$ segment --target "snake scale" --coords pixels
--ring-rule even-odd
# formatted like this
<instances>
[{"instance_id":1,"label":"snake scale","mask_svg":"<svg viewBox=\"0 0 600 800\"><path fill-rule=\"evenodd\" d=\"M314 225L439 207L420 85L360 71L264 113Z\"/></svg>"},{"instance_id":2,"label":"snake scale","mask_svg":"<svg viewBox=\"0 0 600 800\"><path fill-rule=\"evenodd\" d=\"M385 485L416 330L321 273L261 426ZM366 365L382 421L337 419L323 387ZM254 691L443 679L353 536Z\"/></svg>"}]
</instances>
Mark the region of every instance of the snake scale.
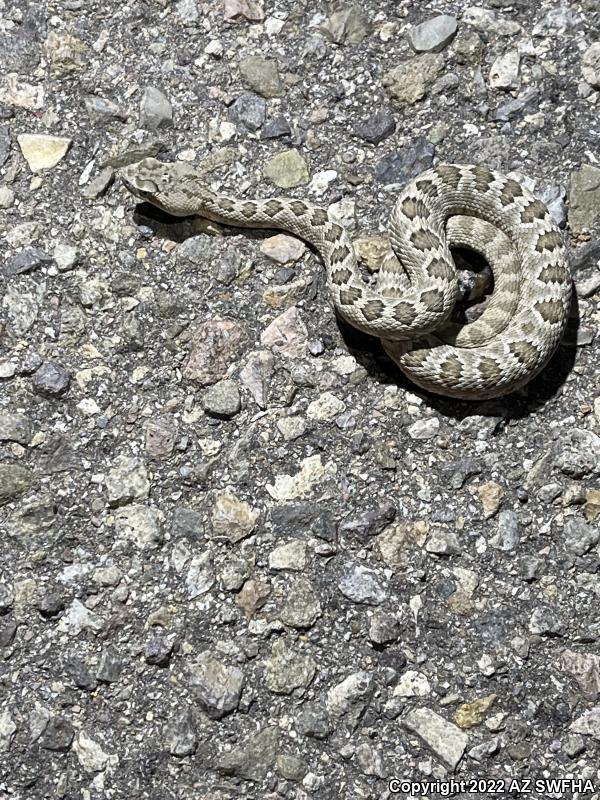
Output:
<instances>
[{"instance_id":1,"label":"snake scale","mask_svg":"<svg viewBox=\"0 0 600 800\"><path fill-rule=\"evenodd\" d=\"M343 227L329 220L326 210L299 199L242 200L213 192L195 167L184 163L164 163L149 157L122 170L122 181L133 194L175 216L197 215L233 226L281 229L301 237L315 247L326 265L329 288L336 312L351 325L381 339L385 351L414 383L425 389L450 397L477 400L505 395L523 386L548 363L564 331L570 309L571 279L562 236L544 204L517 181L481 165L440 164L420 174L403 189L393 209L390 222L390 254L385 259L374 286L369 286L362 278L350 239ZM469 248L481 254L490 264L494 277L494 291L484 313L473 324L461 325L448 321L457 299L456 269L449 247Z\"/></svg>"}]
</instances>

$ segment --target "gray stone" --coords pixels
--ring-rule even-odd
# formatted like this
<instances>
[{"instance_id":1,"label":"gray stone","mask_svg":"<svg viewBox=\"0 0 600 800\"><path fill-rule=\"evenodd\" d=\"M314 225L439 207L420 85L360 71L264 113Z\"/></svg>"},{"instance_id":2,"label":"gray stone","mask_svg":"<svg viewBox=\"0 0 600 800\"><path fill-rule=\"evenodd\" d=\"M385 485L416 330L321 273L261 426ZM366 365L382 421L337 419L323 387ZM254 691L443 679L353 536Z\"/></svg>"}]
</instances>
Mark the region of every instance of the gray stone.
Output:
<instances>
[{"instance_id":1,"label":"gray stone","mask_svg":"<svg viewBox=\"0 0 600 800\"><path fill-rule=\"evenodd\" d=\"M302 759L292 755L281 753L276 760L276 768L280 776L288 781L300 782L308 771L308 764Z\"/></svg>"},{"instance_id":2,"label":"gray stone","mask_svg":"<svg viewBox=\"0 0 600 800\"><path fill-rule=\"evenodd\" d=\"M444 67L444 58L440 54L426 53L403 62L383 75L383 85L393 104L401 108L414 104L425 96L429 88L441 73Z\"/></svg>"},{"instance_id":3,"label":"gray stone","mask_svg":"<svg viewBox=\"0 0 600 800\"><path fill-rule=\"evenodd\" d=\"M574 759L584 753L586 749L585 741L582 736L578 735L568 736L563 743L562 749L570 759Z\"/></svg>"},{"instance_id":4,"label":"gray stone","mask_svg":"<svg viewBox=\"0 0 600 800\"><path fill-rule=\"evenodd\" d=\"M328 737L331 730L331 724L326 710L320 705L308 703L303 706L301 711L295 719L295 727L299 734L306 737L322 740Z\"/></svg>"},{"instance_id":5,"label":"gray stone","mask_svg":"<svg viewBox=\"0 0 600 800\"><path fill-rule=\"evenodd\" d=\"M439 428L440 424L437 416L424 419L418 420L408 427L407 432L411 438L418 441L431 439L439 433Z\"/></svg>"},{"instance_id":6,"label":"gray stone","mask_svg":"<svg viewBox=\"0 0 600 800\"><path fill-rule=\"evenodd\" d=\"M114 465L107 474L105 480L108 502L110 506L115 507L121 506L136 500L145 500L148 496L150 485L146 467L142 460L126 454L121 454L115 460Z\"/></svg>"},{"instance_id":7,"label":"gray stone","mask_svg":"<svg viewBox=\"0 0 600 800\"><path fill-rule=\"evenodd\" d=\"M130 165L148 157L153 157L157 155L163 146L162 140L156 138L151 138L138 145L131 144L123 150L114 155L107 157L100 161L100 168L111 167L117 169Z\"/></svg>"},{"instance_id":8,"label":"gray stone","mask_svg":"<svg viewBox=\"0 0 600 800\"><path fill-rule=\"evenodd\" d=\"M291 135L291 128L289 123L283 115L279 115L274 118L265 124L261 132L261 139L273 139Z\"/></svg>"},{"instance_id":9,"label":"gray stone","mask_svg":"<svg viewBox=\"0 0 600 800\"><path fill-rule=\"evenodd\" d=\"M5 463L0 463L0 507L9 502L25 492L33 485L34 481L33 473L27 468L17 464Z\"/></svg>"},{"instance_id":10,"label":"gray stone","mask_svg":"<svg viewBox=\"0 0 600 800\"><path fill-rule=\"evenodd\" d=\"M517 50L510 50L496 58L493 63L490 69L489 77L490 87L497 89L517 89L520 84L519 73L521 56Z\"/></svg>"},{"instance_id":11,"label":"gray stone","mask_svg":"<svg viewBox=\"0 0 600 800\"><path fill-rule=\"evenodd\" d=\"M481 762L495 755L500 748L501 741L499 737L494 737L469 749L468 756L478 762Z\"/></svg>"},{"instance_id":12,"label":"gray stone","mask_svg":"<svg viewBox=\"0 0 600 800\"><path fill-rule=\"evenodd\" d=\"M236 745L232 750L221 752L218 758L217 767L220 772L257 783L265 780L269 771L275 763L279 747L279 729L273 726L265 728L255 733L241 745Z\"/></svg>"},{"instance_id":13,"label":"gray stone","mask_svg":"<svg viewBox=\"0 0 600 800\"><path fill-rule=\"evenodd\" d=\"M269 553L269 568L272 570L295 570L300 571L304 569L306 564L306 558L307 546L305 541L301 539L294 539L289 542L280 545Z\"/></svg>"},{"instance_id":14,"label":"gray stone","mask_svg":"<svg viewBox=\"0 0 600 800\"><path fill-rule=\"evenodd\" d=\"M94 691L99 684L88 667L79 657L75 656L67 659L65 666L65 670L67 675L76 687L84 691Z\"/></svg>"},{"instance_id":15,"label":"gray stone","mask_svg":"<svg viewBox=\"0 0 600 800\"><path fill-rule=\"evenodd\" d=\"M450 462L443 470L444 477L449 479L450 486L454 489L461 489L469 479L482 473L483 469L482 462L478 459L470 457Z\"/></svg>"},{"instance_id":16,"label":"gray stone","mask_svg":"<svg viewBox=\"0 0 600 800\"><path fill-rule=\"evenodd\" d=\"M15 199L15 193L7 186L0 186L0 208L7 209L13 206Z\"/></svg>"},{"instance_id":17,"label":"gray stone","mask_svg":"<svg viewBox=\"0 0 600 800\"><path fill-rule=\"evenodd\" d=\"M374 177L377 182L385 185L396 184L404 184L432 166L435 149L433 145L421 136L415 143L401 150L393 151L378 162L374 171Z\"/></svg>"},{"instance_id":18,"label":"gray stone","mask_svg":"<svg viewBox=\"0 0 600 800\"><path fill-rule=\"evenodd\" d=\"M455 61L460 64L468 64L475 65L480 64L484 48L484 44L480 36L475 31L461 30L456 37L453 43L453 49Z\"/></svg>"},{"instance_id":19,"label":"gray stone","mask_svg":"<svg viewBox=\"0 0 600 800\"><path fill-rule=\"evenodd\" d=\"M372 643L378 646L382 646L396 642L399 638L402 630L399 620L392 614L379 611L375 611L369 621L368 636Z\"/></svg>"},{"instance_id":20,"label":"gray stone","mask_svg":"<svg viewBox=\"0 0 600 800\"><path fill-rule=\"evenodd\" d=\"M216 383L207 389L203 397L203 407L207 414L217 418L228 419L236 415L241 409L241 399L239 389L236 381L225 379Z\"/></svg>"},{"instance_id":21,"label":"gray stone","mask_svg":"<svg viewBox=\"0 0 600 800\"><path fill-rule=\"evenodd\" d=\"M139 123L141 127L147 130L153 131L172 126L173 122L173 112L171 104L167 97L158 89L149 85L145 90L140 103L140 112Z\"/></svg>"},{"instance_id":22,"label":"gray stone","mask_svg":"<svg viewBox=\"0 0 600 800\"><path fill-rule=\"evenodd\" d=\"M241 695L244 677L243 673L238 667L225 665L206 650L199 657L196 664L189 665L190 687L208 715L213 719L220 719L230 713L237 708Z\"/></svg>"},{"instance_id":23,"label":"gray stone","mask_svg":"<svg viewBox=\"0 0 600 800\"><path fill-rule=\"evenodd\" d=\"M321 614L321 607L318 594L313 583L303 576L299 576L292 581L284 604L279 614L281 621L288 626L301 629L311 627Z\"/></svg>"},{"instance_id":24,"label":"gray stone","mask_svg":"<svg viewBox=\"0 0 600 800\"><path fill-rule=\"evenodd\" d=\"M332 41L337 44L358 44L363 41L370 31L370 25L363 9L356 5L349 5L333 13L327 20L320 30Z\"/></svg>"},{"instance_id":25,"label":"gray stone","mask_svg":"<svg viewBox=\"0 0 600 800\"><path fill-rule=\"evenodd\" d=\"M392 111L388 108L383 108L376 111L367 119L355 125L354 129L357 136L373 144L378 144L385 139L392 135L396 129L396 121Z\"/></svg>"},{"instance_id":26,"label":"gray stone","mask_svg":"<svg viewBox=\"0 0 600 800\"><path fill-rule=\"evenodd\" d=\"M600 271L596 274L592 274L587 276L582 276L576 280L576 290L579 297L585 298L589 298L596 294L600 289Z\"/></svg>"},{"instance_id":27,"label":"gray stone","mask_svg":"<svg viewBox=\"0 0 600 800\"><path fill-rule=\"evenodd\" d=\"M357 726L372 698L374 687L373 677L371 673L363 670L349 675L343 680L328 691L326 701L326 708L331 717L339 722L343 722L349 730L354 730Z\"/></svg>"},{"instance_id":28,"label":"gray stone","mask_svg":"<svg viewBox=\"0 0 600 800\"><path fill-rule=\"evenodd\" d=\"M565 522L564 531L565 544L568 550L580 556L584 555L597 545L600 538L600 531L597 527L587 523L583 519L574 518Z\"/></svg>"},{"instance_id":29,"label":"gray stone","mask_svg":"<svg viewBox=\"0 0 600 800\"><path fill-rule=\"evenodd\" d=\"M230 591L239 591L243 585L253 572L255 560L253 556L243 557L238 557L231 555L225 560L219 577L225 590Z\"/></svg>"},{"instance_id":30,"label":"gray stone","mask_svg":"<svg viewBox=\"0 0 600 800\"><path fill-rule=\"evenodd\" d=\"M451 771L455 771L465 751L468 741L468 736L455 725L450 723L433 711L427 708L419 708L410 710L402 719L402 723L405 728L419 737L427 747L431 750L435 757L442 761Z\"/></svg>"},{"instance_id":31,"label":"gray stone","mask_svg":"<svg viewBox=\"0 0 600 800\"><path fill-rule=\"evenodd\" d=\"M242 124L251 131L255 131L261 128L266 118L266 103L263 98L251 93L242 93L229 108L229 116L232 121Z\"/></svg>"},{"instance_id":32,"label":"gray stone","mask_svg":"<svg viewBox=\"0 0 600 800\"><path fill-rule=\"evenodd\" d=\"M457 73L453 72L448 72L440 77L431 88L430 92L432 96L449 93L461 85L461 79Z\"/></svg>"},{"instance_id":33,"label":"gray stone","mask_svg":"<svg viewBox=\"0 0 600 800\"><path fill-rule=\"evenodd\" d=\"M569 221L573 230L577 232L594 227L600 218L600 168L585 163L580 170L574 171L571 175L569 198Z\"/></svg>"},{"instance_id":34,"label":"gray stone","mask_svg":"<svg viewBox=\"0 0 600 800\"><path fill-rule=\"evenodd\" d=\"M5 583L0 583L0 615L6 614L13 606L15 598L14 593Z\"/></svg>"},{"instance_id":35,"label":"gray stone","mask_svg":"<svg viewBox=\"0 0 600 800\"><path fill-rule=\"evenodd\" d=\"M178 757L185 757L191 755L197 751L198 741L192 714L190 710L186 709L171 720L166 730L164 739L166 748L171 755Z\"/></svg>"},{"instance_id":36,"label":"gray stone","mask_svg":"<svg viewBox=\"0 0 600 800\"><path fill-rule=\"evenodd\" d=\"M584 429L574 428L564 432L559 438L556 444L555 457L556 466L565 474L576 479L580 479L589 475L595 476L600 474L600 437L591 431Z\"/></svg>"},{"instance_id":37,"label":"gray stone","mask_svg":"<svg viewBox=\"0 0 600 800\"><path fill-rule=\"evenodd\" d=\"M310 655L298 653L296 648L288 645L283 639L279 639L273 645L269 658L265 660L265 681L269 690L277 694L290 694L295 690L304 690L310 685L316 673L316 664Z\"/></svg>"},{"instance_id":38,"label":"gray stone","mask_svg":"<svg viewBox=\"0 0 600 800\"><path fill-rule=\"evenodd\" d=\"M10 132L8 127L0 124L0 166L2 166L7 160L10 154L11 145L11 141Z\"/></svg>"},{"instance_id":39,"label":"gray stone","mask_svg":"<svg viewBox=\"0 0 600 800\"><path fill-rule=\"evenodd\" d=\"M600 742L600 705L597 705L585 712L571 723L570 728L572 732L586 736L590 736Z\"/></svg>"},{"instance_id":40,"label":"gray stone","mask_svg":"<svg viewBox=\"0 0 600 800\"><path fill-rule=\"evenodd\" d=\"M8 276L32 272L34 270L49 265L53 258L38 248L32 247L25 249L13 256L6 259L2 272Z\"/></svg>"},{"instance_id":41,"label":"gray stone","mask_svg":"<svg viewBox=\"0 0 600 800\"><path fill-rule=\"evenodd\" d=\"M349 516L340 522L338 529L339 535L353 535L363 538L374 536L380 534L389 525L393 522L397 514L397 510L392 501L384 501L381 505L358 514Z\"/></svg>"},{"instance_id":42,"label":"gray stone","mask_svg":"<svg viewBox=\"0 0 600 800\"><path fill-rule=\"evenodd\" d=\"M514 119L522 115L525 110L531 110L535 108L539 101L539 92L536 88L531 88L526 90L516 98L514 98L502 104L495 110L490 113L490 118L494 121L506 122Z\"/></svg>"},{"instance_id":43,"label":"gray stone","mask_svg":"<svg viewBox=\"0 0 600 800\"><path fill-rule=\"evenodd\" d=\"M564 186L555 186L543 187L540 191L536 192L536 196L547 206L548 210L556 223L560 228L564 228L567 220L567 207L565 202L566 194L566 190Z\"/></svg>"},{"instance_id":44,"label":"gray stone","mask_svg":"<svg viewBox=\"0 0 600 800\"><path fill-rule=\"evenodd\" d=\"M225 20L229 22L245 19L251 22L262 22L265 18L265 13L261 0L224 0L223 9L223 15Z\"/></svg>"},{"instance_id":45,"label":"gray stone","mask_svg":"<svg viewBox=\"0 0 600 800\"><path fill-rule=\"evenodd\" d=\"M596 41L590 45L583 55L581 63L583 76L586 82L596 89L600 89L600 42Z\"/></svg>"},{"instance_id":46,"label":"gray stone","mask_svg":"<svg viewBox=\"0 0 600 800\"><path fill-rule=\"evenodd\" d=\"M428 538L425 547L426 551L438 555L450 555L460 553L462 549L456 534L452 531L441 528L435 528Z\"/></svg>"},{"instance_id":47,"label":"gray stone","mask_svg":"<svg viewBox=\"0 0 600 800\"><path fill-rule=\"evenodd\" d=\"M297 187L308 183L310 179L307 165L304 159L296 149L289 149L274 156L267 162L263 170L264 177L279 187L285 189Z\"/></svg>"},{"instance_id":48,"label":"gray stone","mask_svg":"<svg viewBox=\"0 0 600 800\"><path fill-rule=\"evenodd\" d=\"M516 512L512 510L502 510L498 515L498 527L497 532L490 540L490 545L495 548L505 552L512 552L518 547L520 540L520 526L518 516Z\"/></svg>"},{"instance_id":49,"label":"gray stone","mask_svg":"<svg viewBox=\"0 0 600 800\"><path fill-rule=\"evenodd\" d=\"M115 119L121 121L125 121L127 117L126 113L114 102L105 98L92 95L87 95L84 100L86 111L92 120L103 122Z\"/></svg>"},{"instance_id":50,"label":"gray stone","mask_svg":"<svg viewBox=\"0 0 600 800\"><path fill-rule=\"evenodd\" d=\"M32 386L37 393L51 397L58 397L65 393L70 384L71 376L63 367L53 362L44 362L36 371L32 377Z\"/></svg>"},{"instance_id":51,"label":"gray stone","mask_svg":"<svg viewBox=\"0 0 600 800\"><path fill-rule=\"evenodd\" d=\"M17 730L17 726L7 708L4 711L0 713L0 752L9 752L13 740Z\"/></svg>"},{"instance_id":52,"label":"gray stone","mask_svg":"<svg viewBox=\"0 0 600 800\"><path fill-rule=\"evenodd\" d=\"M200 17L196 0L178 0L175 4L177 14L184 23L189 24L193 24L197 23Z\"/></svg>"},{"instance_id":53,"label":"gray stone","mask_svg":"<svg viewBox=\"0 0 600 800\"><path fill-rule=\"evenodd\" d=\"M87 184L81 191L82 196L86 199L96 199L104 194L113 182L115 175L114 171L112 167L106 167Z\"/></svg>"},{"instance_id":54,"label":"gray stone","mask_svg":"<svg viewBox=\"0 0 600 800\"><path fill-rule=\"evenodd\" d=\"M283 95L283 90L278 71L277 62L271 59L266 59L261 56L251 56L241 60L239 64L239 68L244 86L254 92L266 98L279 97Z\"/></svg>"},{"instance_id":55,"label":"gray stone","mask_svg":"<svg viewBox=\"0 0 600 800\"><path fill-rule=\"evenodd\" d=\"M269 391L272 385L272 381L275 371L275 360L272 354L268 351L260 350L250 354L246 364L240 373L240 379L243 385L251 394L254 400L261 409L267 408L268 403ZM283 247L278 251L280 255L286 249Z\"/></svg>"},{"instance_id":56,"label":"gray stone","mask_svg":"<svg viewBox=\"0 0 600 800\"><path fill-rule=\"evenodd\" d=\"M64 242L58 242L55 246L53 253L53 257L57 267L60 272L65 272L73 269L77 263L79 255L77 247Z\"/></svg>"},{"instance_id":57,"label":"gray stone","mask_svg":"<svg viewBox=\"0 0 600 800\"><path fill-rule=\"evenodd\" d=\"M210 551L206 550L194 556L189 564L188 570L185 579L186 592L189 599L193 599L209 591L214 584L215 580L212 559Z\"/></svg>"},{"instance_id":58,"label":"gray stone","mask_svg":"<svg viewBox=\"0 0 600 800\"><path fill-rule=\"evenodd\" d=\"M542 559L532 555L526 555L521 558L520 573L524 581L531 582L539 578L542 573L545 563Z\"/></svg>"},{"instance_id":59,"label":"gray stone","mask_svg":"<svg viewBox=\"0 0 600 800\"><path fill-rule=\"evenodd\" d=\"M387 773L384 767L383 760L381 752L377 750L368 742L362 742L356 747L355 756L356 763L363 774L376 776L380 778L385 778Z\"/></svg>"},{"instance_id":60,"label":"gray stone","mask_svg":"<svg viewBox=\"0 0 600 800\"><path fill-rule=\"evenodd\" d=\"M85 606L78 599L74 599L58 622L58 630L67 633L71 636L75 637L85 630L95 633L99 633L104 626L104 620L99 616Z\"/></svg>"},{"instance_id":61,"label":"gray stone","mask_svg":"<svg viewBox=\"0 0 600 800\"><path fill-rule=\"evenodd\" d=\"M182 506L176 506L173 513L173 517L171 529L171 535L175 540L185 538L190 540L190 542L196 543L203 539L205 534L205 529L203 515L192 509Z\"/></svg>"},{"instance_id":62,"label":"gray stone","mask_svg":"<svg viewBox=\"0 0 600 800\"><path fill-rule=\"evenodd\" d=\"M42 365L43 361L42 357L36 351L30 351L25 353L20 363L20 370L21 374L28 375L32 374L34 372Z\"/></svg>"},{"instance_id":63,"label":"gray stone","mask_svg":"<svg viewBox=\"0 0 600 800\"><path fill-rule=\"evenodd\" d=\"M582 18L580 14L565 5L560 4L555 7L547 9L533 28L532 33L534 37L543 35L548 31L552 34L557 33L564 34L567 30L575 27L582 22Z\"/></svg>"},{"instance_id":64,"label":"gray stone","mask_svg":"<svg viewBox=\"0 0 600 800\"><path fill-rule=\"evenodd\" d=\"M0 410L0 441L9 441L16 442L24 446L28 445L31 439L32 433L31 423L26 415L18 413L14 413L4 410Z\"/></svg>"},{"instance_id":65,"label":"gray stone","mask_svg":"<svg viewBox=\"0 0 600 800\"><path fill-rule=\"evenodd\" d=\"M73 725L69 721L62 717L52 717L49 721L40 740L41 747L47 750L62 752L68 751L73 741L75 733Z\"/></svg>"},{"instance_id":66,"label":"gray stone","mask_svg":"<svg viewBox=\"0 0 600 800\"><path fill-rule=\"evenodd\" d=\"M591 269L595 272L596 267L600 267L600 238L590 242L584 243L576 248L569 251L569 259L573 272L577 273L585 269Z\"/></svg>"},{"instance_id":67,"label":"gray stone","mask_svg":"<svg viewBox=\"0 0 600 800\"><path fill-rule=\"evenodd\" d=\"M98 773L103 771L111 761L115 764L115 758L105 751L98 742L93 739L84 731L80 730L74 742L73 749L77 757L80 764L87 773Z\"/></svg>"},{"instance_id":68,"label":"gray stone","mask_svg":"<svg viewBox=\"0 0 600 800\"><path fill-rule=\"evenodd\" d=\"M17 623L14 620L10 619L8 621L0 625L0 650L11 646L15 639L18 627Z\"/></svg>"},{"instance_id":69,"label":"gray stone","mask_svg":"<svg viewBox=\"0 0 600 800\"><path fill-rule=\"evenodd\" d=\"M411 45L416 52L439 52L445 48L452 40L456 34L458 25L455 17L447 14L443 14L415 26L408 31L408 37Z\"/></svg>"},{"instance_id":70,"label":"gray stone","mask_svg":"<svg viewBox=\"0 0 600 800\"><path fill-rule=\"evenodd\" d=\"M119 678L123 668L123 663L116 648L112 647L108 647L101 654L96 674L97 679L102 682L109 683L116 682Z\"/></svg>"},{"instance_id":71,"label":"gray stone","mask_svg":"<svg viewBox=\"0 0 600 800\"><path fill-rule=\"evenodd\" d=\"M186 379L197 381L200 385L207 386L215 383L224 376L230 364L240 356L243 351L245 340L245 331L238 322L227 318L213 318L201 324L195 333L191 352L183 374Z\"/></svg>"},{"instance_id":72,"label":"gray stone","mask_svg":"<svg viewBox=\"0 0 600 800\"><path fill-rule=\"evenodd\" d=\"M177 634L172 634L167 636L162 635L154 636L147 640L144 650L144 658L147 664L164 667L169 664L177 642Z\"/></svg>"},{"instance_id":73,"label":"gray stone","mask_svg":"<svg viewBox=\"0 0 600 800\"><path fill-rule=\"evenodd\" d=\"M141 549L156 549L162 544L163 536L159 522L160 514L156 509L140 504L131 504L117 510L115 514L115 531L119 539L132 542Z\"/></svg>"},{"instance_id":74,"label":"gray stone","mask_svg":"<svg viewBox=\"0 0 600 800\"><path fill-rule=\"evenodd\" d=\"M495 34L499 36L511 36L521 32L521 26L517 23L489 9L473 6L464 10L462 17L463 22L479 30L489 34Z\"/></svg>"},{"instance_id":75,"label":"gray stone","mask_svg":"<svg viewBox=\"0 0 600 800\"><path fill-rule=\"evenodd\" d=\"M531 633L538 634L555 635L560 634L563 628L563 624L557 612L548 606L540 606L534 610L530 618L529 625L529 629Z\"/></svg>"},{"instance_id":76,"label":"gray stone","mask_svg":"<svg viewBox=\"0 0 600 800\"><path fill-rule=\"evenodd\" d=\"M380 584L378 575L373 571L360 564L347 565L345 573L338 584L339 590L349 599L354 602L372 605L378 605L384 601L387 596L385 589Z\"/></svg>"},{"instance_id":77,"label":"gray stone","mask_svg":"<svg viewBox=\"0 0 600 800\"><path fill-rule=\"evenodd\" d=\"M600 695L600 656L590 653L582 653L566 649L561 653L559 663L561 671L573 677L577 683L581 691L586 698L593 701L597 700Z\"/></svg>"},{"instance_id":78,"label":"gray stone","mask_svg":"<svg viewBox=\"0 0 600 800\"><path fill-rule=\"evenodd\" d=\"M23 337L33 326L38 318L40 308L39 305L39 296L37 293L22 291L19 285L15 284L9 285L4 294L2 304L6 309L10 331L17 337Z\"/></svg>"}]
</instances>

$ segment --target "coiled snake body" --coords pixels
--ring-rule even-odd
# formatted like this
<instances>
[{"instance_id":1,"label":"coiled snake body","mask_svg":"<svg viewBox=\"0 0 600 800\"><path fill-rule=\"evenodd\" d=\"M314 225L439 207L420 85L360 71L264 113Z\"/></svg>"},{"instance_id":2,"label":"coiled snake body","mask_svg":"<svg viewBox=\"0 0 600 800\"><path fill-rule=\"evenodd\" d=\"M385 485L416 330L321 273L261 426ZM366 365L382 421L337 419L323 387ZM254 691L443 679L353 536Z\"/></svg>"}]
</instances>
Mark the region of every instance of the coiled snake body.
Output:
<instances>
[{"instance_id":1,"label":"coiled snake body","mask_svg":"<svg viewBox=\"0 0 600 800\"><path fill-rule=\"evenodd\" d=\"M123 169L123 182L135 195L176 216L197 215L233 226L281 229L303 238L317 249L325 264L333 303L340 316L363 332L380 337L387 353L418 386L443 395L476 400L507 394L524 385L546 365L559 341L569 315L571 280L562 237L544 204L515 180L482 166L442 164L423 173L404 188L392 212L390 224L391 255L385 259L373 289L363 281L348 234L341 226L329 220L326 210L298 199L241 200L212 192L201 175L189 165L165 163L149 158ZM483 255L493 270L495 289L488 305L478 321L462 326L448 321L457 297L457 284L450 246L469 248Z\"/></svg>"}]
</instances>

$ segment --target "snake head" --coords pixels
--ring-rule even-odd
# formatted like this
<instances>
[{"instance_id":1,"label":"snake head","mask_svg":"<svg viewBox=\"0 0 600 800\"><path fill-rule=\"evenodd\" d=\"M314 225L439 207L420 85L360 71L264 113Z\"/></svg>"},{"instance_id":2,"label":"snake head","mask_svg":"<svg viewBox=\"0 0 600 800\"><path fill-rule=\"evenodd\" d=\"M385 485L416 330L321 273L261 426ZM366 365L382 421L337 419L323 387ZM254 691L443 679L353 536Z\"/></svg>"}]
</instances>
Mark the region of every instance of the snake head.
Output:
<instances>
[{"instance_id":1,"label":"snake head","mask_svg":"<svg viewBox=\"0 0 600 800\"><path fill-rule=\"evenodd\" d=\"M153 158L147 158L126 167L120 173L121 180L129 191L140 199L148 202L174 216L187 216L196 213L195 209L197 205L199 191L197 186L199 179L193 168L189 164L179 163L165 163Z\"/></svg>"}]
</instances>

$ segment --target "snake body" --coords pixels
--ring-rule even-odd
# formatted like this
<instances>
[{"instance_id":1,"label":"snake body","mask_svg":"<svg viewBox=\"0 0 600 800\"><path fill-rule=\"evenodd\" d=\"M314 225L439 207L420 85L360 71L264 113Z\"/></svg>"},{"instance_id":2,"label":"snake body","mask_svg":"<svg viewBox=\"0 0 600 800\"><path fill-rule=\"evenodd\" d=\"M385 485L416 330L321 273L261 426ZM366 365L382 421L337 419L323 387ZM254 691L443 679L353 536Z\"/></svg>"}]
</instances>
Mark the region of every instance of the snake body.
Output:
<instances>
[{"instance_id":1,"label":"snake body","mask_svg":"<svg viewBox=\"0 0 600 800\"><path fill-rule=\"evenodd\" d=\"M387 353L412 381L423 388L450 397L476 400L505 395L524 385L545 366L557 347L570 312L571 280L562 236L544 204L515 180L483 166L441 164L421 174L405 187L394 206L390 223L391 252L383 264L373 288L362 277L346 229L329 220L326 210L299 199L243 200L213 192L199 172L187 163L164 163L150 157L123 170L123 183L137 196L176 216L197 215L233 226L281 229L301 237L315 247L326 265L329 289L336 312L354 327L380 338ZM461 326L448 321L457 298L457 281L450 246L469 248L484 256L493 270L495 290L487 307L477 322Z\"/></svg>"}]
</instances>

